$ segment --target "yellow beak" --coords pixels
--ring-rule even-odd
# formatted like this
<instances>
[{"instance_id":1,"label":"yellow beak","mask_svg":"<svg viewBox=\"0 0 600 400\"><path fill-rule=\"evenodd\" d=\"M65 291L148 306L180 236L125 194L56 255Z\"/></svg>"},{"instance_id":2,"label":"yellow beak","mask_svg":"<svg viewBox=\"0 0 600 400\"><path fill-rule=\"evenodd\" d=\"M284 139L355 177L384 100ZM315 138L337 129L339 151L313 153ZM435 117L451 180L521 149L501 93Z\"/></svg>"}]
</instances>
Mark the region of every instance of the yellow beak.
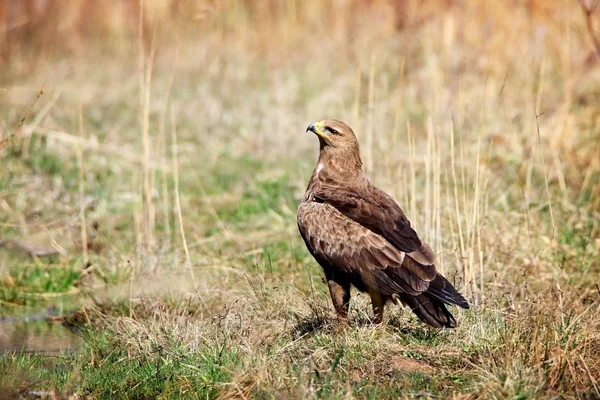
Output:
<instances>
[{"instance_id":1,"label":"yellow beak","mask_svg":"<svg viewBox=\"0 0 600 400\"><path fill-rule=\"evenodd\" d=\"M312 124L311 124L307 127L306 131L311 131L316 134L324 138L328 136L325 130L324 130L322 122L317 122Z\"/></svg>"}]
</instances>

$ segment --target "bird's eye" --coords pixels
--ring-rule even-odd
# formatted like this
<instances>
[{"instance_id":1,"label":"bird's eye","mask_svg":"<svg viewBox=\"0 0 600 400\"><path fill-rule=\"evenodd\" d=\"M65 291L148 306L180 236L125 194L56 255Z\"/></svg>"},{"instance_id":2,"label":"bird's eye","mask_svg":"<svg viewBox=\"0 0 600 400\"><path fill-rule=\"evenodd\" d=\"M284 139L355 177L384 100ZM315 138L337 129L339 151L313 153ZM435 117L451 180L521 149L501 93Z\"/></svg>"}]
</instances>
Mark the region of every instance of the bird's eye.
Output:
<instances>
[{"instance_id":1,"label":"bird's eye","mask_svg":"<svg viewBox=\"0 0 600 400\"><path fill-rule=\"evenodd\" d=\"M330 132L335 135L339 135L339 132L336 130L330 127L327 127L327 130Z\"/></svg>"}]
</instances>

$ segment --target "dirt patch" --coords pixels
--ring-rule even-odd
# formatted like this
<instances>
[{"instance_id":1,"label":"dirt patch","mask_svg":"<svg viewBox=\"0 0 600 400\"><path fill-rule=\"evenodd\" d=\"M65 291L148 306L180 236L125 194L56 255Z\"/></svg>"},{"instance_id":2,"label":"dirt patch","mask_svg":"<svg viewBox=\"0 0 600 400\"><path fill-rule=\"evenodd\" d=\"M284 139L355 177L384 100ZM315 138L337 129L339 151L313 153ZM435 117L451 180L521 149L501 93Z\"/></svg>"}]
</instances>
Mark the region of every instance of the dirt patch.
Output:
<instances>
[{"instance_id":1,"label":"dirt patch","mask_svg":"<svg viewBox=\"0 0 600 400\"><path fill-rule=\"evenodd\" d=\"M388 373L397 371L417 373L427 374L431 374L435 372L435 369L424 361L405 357L398 355L391 357L387 363L387 366L383 369Z\"/></svg>"}]
</instances>

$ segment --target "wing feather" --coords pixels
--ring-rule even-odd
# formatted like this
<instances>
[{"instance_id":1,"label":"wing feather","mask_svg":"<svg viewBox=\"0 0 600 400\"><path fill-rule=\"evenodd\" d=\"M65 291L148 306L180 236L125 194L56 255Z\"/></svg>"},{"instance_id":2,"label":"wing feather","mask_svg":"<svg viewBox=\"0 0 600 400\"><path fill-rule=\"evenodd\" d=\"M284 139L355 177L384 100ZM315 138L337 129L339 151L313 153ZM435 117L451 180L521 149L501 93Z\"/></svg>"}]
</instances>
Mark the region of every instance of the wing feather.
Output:
<instances>
[{"instance_id":1,"label":"wing feather","mask_svg":"<svg viewBox=\"0 0 600 400\"><path fill-rule=\"evenodd\" d=\"M417 234L412 228L408 220L401 209L391 197L379 189L373 186L366 179L360 185L346 186L330 184L315 188L314 197L335 207L339 212L375 233L379 234L399 250L405 252L411 252L420 251L422 244Z\"/></svg>"},{"instance_id":2,"label":"wing feather","mask_svg":"<svg viewBox=\"0 0 600 400\"><path fill-rule=\"evenodd\" d=\"M405 293L415 296L427 290L430 282L436 277L435 265L421 265L405 253L399 250L380 235L375 233L353 220L348 218L335 208L325 203L310 202L301 204L298 214L298 223L301 234L310 251L320 264L341 271L362 282L365 288L375 290L385 295L391 295L395 293ZM431 252L428 246L423 250L418 250L418 254Z\"/></svg>"},{"instance_id":3,"label":"wing feather","mask_svg":"<svg viewBox=\"0 0 600 400\"><path fill-rule=\"evenodd\" d=\"M401 298L414 309L421 310L421 319L426 315L428 320L436 319L444 325L451 324L452 320L443 309L442 303L454 304L468 309L468 303L445 278L438 274L433 263L433 251L424 242L419 250L406 253L399 250L383 237L344 215L334 207L326 203L310 202L302 202L298 211L298 228L310 252L322 267L345 274L355 286L362 290L374 290L386 296L401 294ZM408 300L409 296L427 296Z\"/></svg>"}]
</instances>

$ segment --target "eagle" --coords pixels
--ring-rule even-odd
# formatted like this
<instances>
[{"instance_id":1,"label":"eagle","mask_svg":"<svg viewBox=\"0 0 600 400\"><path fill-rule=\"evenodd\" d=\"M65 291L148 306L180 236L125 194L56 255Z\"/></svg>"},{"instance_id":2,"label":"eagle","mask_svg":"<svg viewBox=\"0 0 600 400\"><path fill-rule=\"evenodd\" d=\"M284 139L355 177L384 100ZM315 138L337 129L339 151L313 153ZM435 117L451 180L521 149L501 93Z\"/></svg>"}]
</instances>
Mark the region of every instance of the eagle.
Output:
<instances>
[{"instance_id":1,"label":"eagle","mask_svg":"<svg viewBox=\"0 0 600 400\"><path fill-rule=\"evenodd\" d=\"M346 124L338 120L324 120L308 125L307 130L317 135L320 145L318 161L297 212L297 222L300 233L310 253L323 269L335 311L343 320L347 320L351 285L370 296L376 324L382 321L385 303L389 300L396 304L400 302L410 308L420 320L436 328L456 328L456 321L444 305L449 304L468 309L469 304L447 279L436 271L434 254L431 248L420 239L402 210L391 196L373 185L363 173L358 141L352 129Z\"/></svg>"}]
</instances>

